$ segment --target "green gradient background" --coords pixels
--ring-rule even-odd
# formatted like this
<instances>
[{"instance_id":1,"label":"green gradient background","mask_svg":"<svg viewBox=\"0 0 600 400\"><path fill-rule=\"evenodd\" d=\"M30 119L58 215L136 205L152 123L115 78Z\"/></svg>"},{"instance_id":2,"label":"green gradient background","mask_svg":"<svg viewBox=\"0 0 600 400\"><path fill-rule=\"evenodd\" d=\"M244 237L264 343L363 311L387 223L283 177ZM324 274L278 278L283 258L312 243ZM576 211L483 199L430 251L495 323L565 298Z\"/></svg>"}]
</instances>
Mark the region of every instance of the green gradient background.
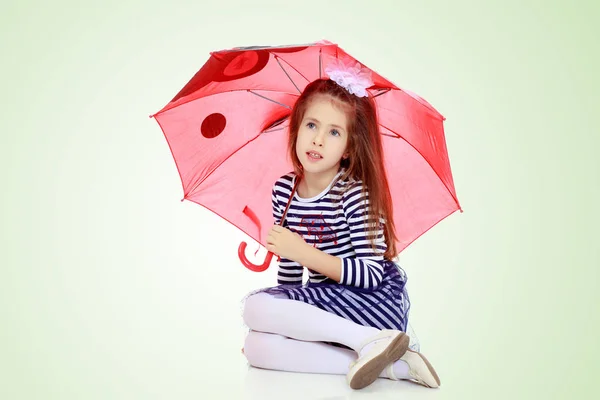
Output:
<instances>
[{"instance_id":1,"label":"green gradient background","mask_svg":"<svg viewBox=\"0 0 600 400\"><path fill-rule=\"evenodd\" d=\"M259 275L240 268L235 254L243 234L196 205L180 201L179 179L159 126L147 116L161 108L203 64L211 50L236 46L301 43L328 38L396 83L423 96L447 117L447 140L458 194L465 213L452 215L410 247L402 257L413 302L412 322L424 351L439 371L444 386L438 391L418 390L414 385L386 382L380 398L500 399L591 399L600 396L597 386L600 322L598 214L600 180L598 107L600 103L599 6L593 1L410 1L365 1L241 2L165 2L125 0L100 2L57 1L51 6L41 1L4 2L0 7L0 89L2 93L0 159L2 183L0 279L0 399L54 399L279 398L286 390L275 393L280 376L252 382L239 352L243 338L239 301L248 290L274 283L274 270ZM291 394L306 398L355 398L369 395L345 389L342 378L309 377ZM219 267L234 296L221 294L211 282ZM302 395L313 383L324 387ZM387 383L400 385L395 393Z\"/></svg>"}]
</instances>

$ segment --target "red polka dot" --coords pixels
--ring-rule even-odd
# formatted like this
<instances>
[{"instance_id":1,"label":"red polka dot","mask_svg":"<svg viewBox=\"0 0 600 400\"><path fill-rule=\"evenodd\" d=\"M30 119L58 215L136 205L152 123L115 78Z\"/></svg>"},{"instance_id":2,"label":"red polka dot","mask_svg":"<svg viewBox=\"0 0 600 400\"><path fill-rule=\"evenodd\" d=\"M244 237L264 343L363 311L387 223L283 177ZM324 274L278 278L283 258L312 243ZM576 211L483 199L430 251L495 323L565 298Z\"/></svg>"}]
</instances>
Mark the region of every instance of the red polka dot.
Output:
<instances>
[{"instance_id":1,"label":"red polka dot","mask_svg":"<svg viewBox=\"0 0 600 400\"><path fill-rule=\"evenodd\" d=\"M226 126L226 120L225 116L219 113L214 113L207 116L203 121L201 125L201 132L203 136L209 139L215 138L222 133Z\"/></svg>"},{"instance_id":2,"label":"red polka dot","mask_svg":"<svg viewBox=\"0 0 600 400\"><path fill-rule=\"evenodd\" d=\"M266 50L259 50L257 51L248 51L227 53L220 57L222 62L222 65L220 71L216 71L212 78L213 81L218 82L224 82L244 78L255 74L265 68L269 61L270 55Z\"/></svg>"},{"instance_id":3,"label":"red polka dot","mask_svg":"<svg viewBox=\"0 0 600 400\"><path fill-rule=\"evenodd\" d=\"M224 68L223 73L224 76L236 76L244 74L250 70L258 64L258 55L254 52L245 52L240 54L230 61L228 65Z\"/></svg>"},{"instance_id":4,"label":"red polka dot","mask_svg":"<svg viewBox=\"0 0 600 400\"><path fill-rule=\"evenodd\" d=\"M269 47L262 47L258 46L239 49L234 51L215 52L194 76L171 101L172 102L189 95L201 89L208 84L212 82L225 82L243 78L256 74L265 68L269 62L272 53L291 53L300 52L309 46Z\"/></svg>"}]
</instances>

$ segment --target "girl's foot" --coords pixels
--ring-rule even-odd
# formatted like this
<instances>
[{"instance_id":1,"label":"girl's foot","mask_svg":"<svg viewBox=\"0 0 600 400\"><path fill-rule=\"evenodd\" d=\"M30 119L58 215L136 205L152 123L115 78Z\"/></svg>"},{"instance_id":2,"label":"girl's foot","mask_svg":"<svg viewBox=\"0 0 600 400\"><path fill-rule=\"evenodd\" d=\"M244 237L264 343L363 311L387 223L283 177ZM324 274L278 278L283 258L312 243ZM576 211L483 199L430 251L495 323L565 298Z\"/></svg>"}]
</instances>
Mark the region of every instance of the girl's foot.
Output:
<instances>
[{"instance_id":1,"label":"girl's foot","mask_svg":"<svg viewBox=\"0 0 600 400\"><path fill-rule=\"evenodd\" d=\"M386 370L386 375L392 380L408 379L424 386L431 388L437 388L441 385L440 380L432 365L428 361L421 353L413 351L409 349L399 360L405 362L408 366L408 377L397 377L394 371L394 363L391 363Z\"/></svg>"},{"instance_id":2,"label":"girl's foot","mask_svg":"<svg viewBox=\"0 0 600 400\"><path fill-rule=\"evenodd\" d=\"M371 384L376 380L387 365L392 364L397 360L404 355L408 348L409 342L409 337L403 332L395 330L382 330L379 334L374 337L370 338L368 342L359 349L359 356L357 360L351 364L347 377L348 384L353 389L361 389Z\"/></svg>"}]
</instances>

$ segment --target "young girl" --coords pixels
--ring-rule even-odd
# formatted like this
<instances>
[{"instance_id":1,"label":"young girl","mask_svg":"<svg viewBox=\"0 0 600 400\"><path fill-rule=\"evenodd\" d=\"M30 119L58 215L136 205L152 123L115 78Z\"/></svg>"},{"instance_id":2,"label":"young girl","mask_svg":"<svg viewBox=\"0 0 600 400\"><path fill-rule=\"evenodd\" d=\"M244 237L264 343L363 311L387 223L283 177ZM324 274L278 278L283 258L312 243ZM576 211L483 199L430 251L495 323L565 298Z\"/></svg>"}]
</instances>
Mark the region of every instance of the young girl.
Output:
<instances>
[{"instance_id":1,"label":"young girl","mask_svg":"<svg viewBox=\"0 0 600 400\"><path fill-rule=\"evenodd\" d=\"M295 170L279 178L273 186L272 199L275 222L267 238L267 249L279 256L278 286L261 290L252 294L246 299L243 318L250 330L243 351L252 367L310 373L345 374L351 389L362 389L380 377L411 380L428 387L439 387L440 381L434 369L422 354L408 348L410 337L405 333L410 305L405 287L407 275L392 260L396 255L392 204L383 162L383 153L374 102L364 91L356 91L330 79L320 79L309 84L298 99L290 117L289 151ZM303 268L308 270L308 283L302 285ZM278 225L285 213L283 226Z\"/></svg>"}]
</instances>

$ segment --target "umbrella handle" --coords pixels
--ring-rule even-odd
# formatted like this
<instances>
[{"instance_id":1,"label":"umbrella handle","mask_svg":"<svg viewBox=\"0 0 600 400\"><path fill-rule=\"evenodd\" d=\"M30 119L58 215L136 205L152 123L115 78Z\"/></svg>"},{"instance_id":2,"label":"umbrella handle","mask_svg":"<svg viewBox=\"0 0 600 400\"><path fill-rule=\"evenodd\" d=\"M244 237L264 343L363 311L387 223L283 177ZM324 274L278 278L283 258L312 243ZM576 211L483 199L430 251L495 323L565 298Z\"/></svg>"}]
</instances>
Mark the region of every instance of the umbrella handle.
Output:
<instances>
[{"instance_id":1,"label":"umbrella handle","mask_svg":"<svg viewBox=\"0 0 600 400\"><path fill-rule=\"evenodd\" d=\"M259 265L254 264L250 261L248 259L245 254L245 251L247 244L246 242L241 242L238 249L238 255L240 260L244 266L252 271L257 272L261 272L267 270L270 264L274 253L269 251L263 263Z\"/></svg>"},{"instance_id":2,"label":"umbrella handle","mask_svg":"<svg viewBox=\"0 0 600 400\"><path fill-rule=\"evenodd\" d=\"M248 260L245 254L245 251L247 244L246 242L241 242L238 249L238 255L240 260L245 267L252 271L257 272L261 272L266 270L270 265L270 263L274 254L272 252L268 252L266 257L262 264L258 265L254 264ZM283 226L283 222L289 208L293 196L301 179L299 176L292 189L292 191L287 203L286 207L280 220L279 226ZM280 257L278 257L278 261L280 261Z\"/></svg>"}]
</instances>

